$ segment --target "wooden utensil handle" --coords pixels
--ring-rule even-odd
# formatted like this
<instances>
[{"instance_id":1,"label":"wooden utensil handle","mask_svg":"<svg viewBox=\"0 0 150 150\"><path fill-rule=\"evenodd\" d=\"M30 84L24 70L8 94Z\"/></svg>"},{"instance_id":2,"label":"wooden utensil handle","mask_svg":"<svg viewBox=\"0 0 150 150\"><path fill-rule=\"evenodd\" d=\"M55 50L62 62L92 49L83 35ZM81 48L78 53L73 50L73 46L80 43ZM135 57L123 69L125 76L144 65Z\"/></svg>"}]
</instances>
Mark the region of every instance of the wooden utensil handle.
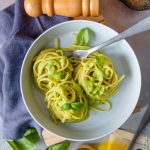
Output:
<instances>
[{"instance_id":1,"label":"wooden utensil handle","mask_svg":"<svg viewBox=\"0 0 150 150\"><path fill-rule=\"evenodd\" d=\"M24 3L24 7L26 12L29 16L36 17L42 14L45 14L49 16L56 15L60 15L69 17L73 17L84 16L84 17L91 16L99 16L100 12L100 7L99 0L25 0Z\"/></svg>"}]
</instances>

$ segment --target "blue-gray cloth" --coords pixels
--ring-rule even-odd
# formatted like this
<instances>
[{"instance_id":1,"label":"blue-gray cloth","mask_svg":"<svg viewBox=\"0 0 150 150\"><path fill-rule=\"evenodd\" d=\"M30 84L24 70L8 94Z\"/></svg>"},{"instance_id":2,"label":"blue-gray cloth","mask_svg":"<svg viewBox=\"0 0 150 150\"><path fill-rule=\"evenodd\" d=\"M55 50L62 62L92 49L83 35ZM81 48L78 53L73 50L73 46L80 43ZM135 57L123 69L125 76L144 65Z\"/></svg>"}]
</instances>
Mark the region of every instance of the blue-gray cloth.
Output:
<instances>
[{"instance_id":1,"label":"blue-gray cloth","mask_svg":"<svg viewBox=\"0 0 150 150\"><path fill-rule=\"evenodd\" d=\"M41 128L36 124L27 111L23 102L20 89L20 73L22 62L27 51L32 42L44 31L49 28L61 22L67 21L68 19L67 17L57 16L50 17L43 15L37 18L32 18L27 15L24 10L23 3L24 0L16 0L16 3L8 8L0 12L0 69L0 115L3 121L3 137L6 139L17 139L21 137L25 131L29 128L36 128L40 135Z\"/></svg>"}]
</instances>

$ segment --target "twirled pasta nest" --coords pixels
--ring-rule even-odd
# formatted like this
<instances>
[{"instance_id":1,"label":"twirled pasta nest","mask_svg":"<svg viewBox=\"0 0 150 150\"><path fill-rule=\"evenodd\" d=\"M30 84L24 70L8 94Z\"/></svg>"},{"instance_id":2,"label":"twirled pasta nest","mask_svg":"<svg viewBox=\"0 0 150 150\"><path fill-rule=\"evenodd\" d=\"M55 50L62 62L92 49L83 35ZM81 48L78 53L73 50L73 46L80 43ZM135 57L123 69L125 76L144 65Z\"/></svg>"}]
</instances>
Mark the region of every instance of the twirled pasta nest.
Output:
<instances>
[{"instance_id":1,"label":"twirled pasta nest","mask_svg":"<svg viewBox=\"0 0 150 150\"><path fill-rule=\"evenodd\" d=\"M65 56L63 54L62 50L51 49L47 49L42 51L34 58L34 63L33 68L34 78L35 82L41 91L42 93L46 93L49 89L54 83L59 82L70 80L72 78L72 74L73 68L69 61L69 59Z\"/></svg>"},{"instance_id":2,"label":"twirled pasta nest","mask_svg":"<svg viewBox=\"0 0 150 150\"><path fill-rule=\"evenodd\" d=\"M75 83L72 81L66 81L68 82L64 82L57 84L54 86L46 93L45 100L47 104L47 108L48 108L52 118L57 123L59 120L64 123L67 122L79 122L86 119L88 115L88 102L79 85Z\"/></svg>"},{"instance_id":3,"label":"twirled pasta nest","mask_svg":"<svg viewBox=\"0 0 150 150\"><path fill-rule=\"evenodd\" d=\"M88 58L81 60L81 62L76 68L74 72L74 78L77 83L83 88L87 96L90 103L90 104L97 103L97 104L106 103L103 101L107 100L117 91L119 82L124 78L124 74L120 79L118 76L114 68L112 61L105 55L101 52L98 52L91 54Z\"/></svg>"}]
</instances>

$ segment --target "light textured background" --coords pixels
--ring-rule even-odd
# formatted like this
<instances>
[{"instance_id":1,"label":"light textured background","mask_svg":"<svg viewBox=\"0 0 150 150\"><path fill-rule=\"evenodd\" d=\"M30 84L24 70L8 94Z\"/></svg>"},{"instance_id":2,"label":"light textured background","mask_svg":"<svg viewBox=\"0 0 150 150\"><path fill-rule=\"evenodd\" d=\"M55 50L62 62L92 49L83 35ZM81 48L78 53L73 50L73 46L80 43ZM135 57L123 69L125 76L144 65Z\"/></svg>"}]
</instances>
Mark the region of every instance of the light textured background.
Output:
<instances>
[{"instance_id":1,"label":"light textured background","mask_svg":"<svg viewBox=\"0 0 150 150\"><path fill-rule=\"evenodd\" d=\"M15 2L15 0L0 0L0 10L1 10L7 7Z\"/></svg>"}]
</instances>

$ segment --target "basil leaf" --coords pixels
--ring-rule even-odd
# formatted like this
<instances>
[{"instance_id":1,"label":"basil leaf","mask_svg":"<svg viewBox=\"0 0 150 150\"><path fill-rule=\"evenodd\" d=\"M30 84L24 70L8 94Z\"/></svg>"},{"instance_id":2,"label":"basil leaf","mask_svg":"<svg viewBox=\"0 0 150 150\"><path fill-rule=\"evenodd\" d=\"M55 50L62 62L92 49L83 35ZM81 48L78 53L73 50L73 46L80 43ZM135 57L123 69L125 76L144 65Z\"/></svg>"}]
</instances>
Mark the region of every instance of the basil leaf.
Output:
<instances>
[{"instance_id":1,"label":"basil leaf","mask_svg":"<svg viewBox=\"0 0 150 150\"><path fill-rule=\"evenodd\" d=\"M63 111L71 109L71 104L70 103L66 103L61 106L61 110Z\"/></svg>"},{"instance_id":2,"label":"basil leaf","mask_svg":"<svg viewBox=\"0 0 150 150\"><path fill-rule=\"evenodd\" d=\"M39 139L39 137L37 131L34 129L28 129L23 136L23 137L17 140L11 140L7 141L7 143L9 146L11 150L39 150L35 145L35 144Z\"/></svg>"},{"instance_id":3,"label":"basil leaf","mask_svg":"<svg viewBox=\"0 0 150 150\"><path fill-rule=\"evenodd\" d=\"M83 106L83 103L77 102L73 102L75 103L71 103L71 105L72 109L76 110L80 110Z\"/></svg>"},{"instance_id":4,"label":"basil leaf","mask_svg":"<svg viewBox=\"0 0 150 150\"><path fill-rule=\"evenodd\" d=\"M99 56L94 57L96 58L96 61L99 68L100 70L103 66L104 62L103 63L103 58Z\"/></svg>"},{"instance_id":5,"label":"basil leaf","mask_svg":"<svg viewBox=\"0 0 150 150\"><path fill-rule=\"evenodd\" d=\"M87 29L85 29L84 34L84 40L85 44L88 44L89 40L89 30Z\"/></svg>"},{"instance_id":6,"label":"basil leaf","mask_svg":"<svg viewBox=\"0 0 150 150\"><path fill-rule=\"evenodd\" d=\"M70 144L70 142L69 141L65 141L57 144L55 144L46 149L47 150L67 150Z\"/></svg>"},{"instance_id":7,"label":"basil leaf","mask_svg":"<svg viewBox=\"0 0 150 150\"><path fill-rule=\"evenodd\" d=\"M39 136L36 130L34 129L29 129L24 133L23 137L24 137L30 141L30 142L35 143L39 140Z\"/></svg>"},{"instance_id":8,"label":"basil leaf","mask_svg":"<svg viewBox=\"0 0 150 150\"><path fill-rule=\"evenodd\" d=\"M28 129L23 136L23 137L17 140L11 140L7 141L7 143L9 146L11 150L41 150L35 146L35 144L39 139L39 137L37 131L34 129ZM67 150L69 145L70 145L70 142L69 141L65 141L57 144L55 144L46 149L47 150Z\"/></svg>"},{"instance_id":9,"label":"basil leaf","mask_svg":"<svg viewBox=\"0 0 150 150\"><path fill-rule=\"evenodd\" d=\"M76 45L85 46L87 46L89 42L90 38L89 37L89 30L90 29L85 28L81 29L77 35L76 40Z\"/></svg>"}]
</instances>

